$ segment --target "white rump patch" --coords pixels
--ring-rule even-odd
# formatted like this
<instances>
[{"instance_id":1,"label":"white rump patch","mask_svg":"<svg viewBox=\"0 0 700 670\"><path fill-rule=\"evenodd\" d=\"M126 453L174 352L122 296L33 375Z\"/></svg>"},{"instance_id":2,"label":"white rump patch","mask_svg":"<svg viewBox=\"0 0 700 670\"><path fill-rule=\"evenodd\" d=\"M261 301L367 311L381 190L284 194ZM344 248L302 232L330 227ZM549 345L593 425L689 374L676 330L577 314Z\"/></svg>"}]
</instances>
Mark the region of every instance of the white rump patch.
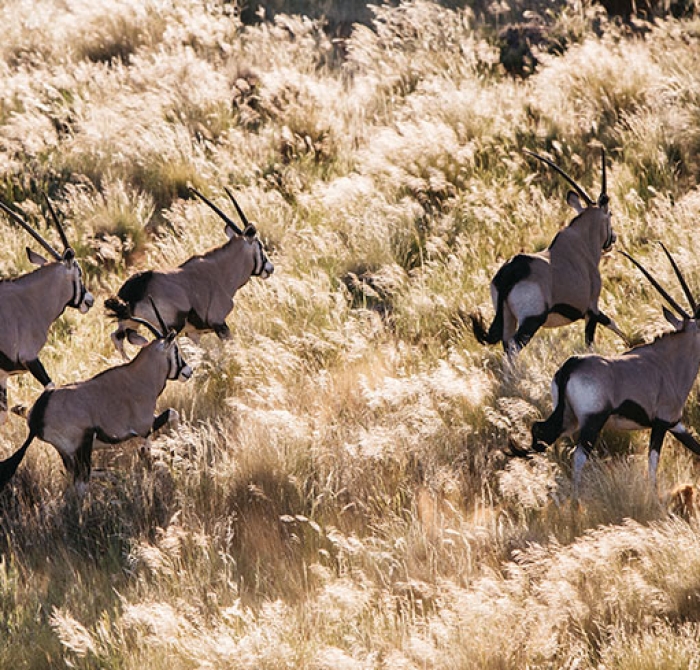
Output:
<instances>
[{"instance_id":1,"label":"white rump patch","mask_svg":"<svg viewBox=\"0 0 700 670\"><path fill-rule=\"evenodd\" d=\"M527 317L540 315L544 313L546 308L545 300L540 287L537 283L529 281L521 281L512 288L507 300L507 304L519 323L522 323Z\"/></svg>"}]
</instances>

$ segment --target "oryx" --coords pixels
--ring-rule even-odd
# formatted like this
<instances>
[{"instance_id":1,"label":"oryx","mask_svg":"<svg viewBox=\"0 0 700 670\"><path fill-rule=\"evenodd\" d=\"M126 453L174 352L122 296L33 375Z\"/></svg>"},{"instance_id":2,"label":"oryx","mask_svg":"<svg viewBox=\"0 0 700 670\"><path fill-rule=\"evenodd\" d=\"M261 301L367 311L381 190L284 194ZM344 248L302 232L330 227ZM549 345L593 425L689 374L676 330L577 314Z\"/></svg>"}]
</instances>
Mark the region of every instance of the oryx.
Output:
<instances>
[{"instance_id":1,"label":"oryx","mask_svg":"<svg viewBox=\"0 0 700 670\"><path fill-rule=\"evenodd\" d=\"M118 329L110 336L118 351L126 358L122 342L130 331L136 328L135 316L155 324L154 315L147 298L150 294L157 303L167 326L178 332L182 331L196 342L200 333L212 331L221 339L229 339L231 334L225 320L232 309L234 295L253 275L265 279L273 273L274 267L267 257L254 225L249 223L230 190L225 189L245 227L241 229L215 205L192 187L193 192L218 214L225 222L225 231L229 239L226 243L203 254L192 257L176 268L158 271L151 270L138 273L127 280L119 290L117 296L108 299L105 304L110 314L118 320Z\"/></svg>"},{"instance_id":2,"label":"oryx","mask_svg":"<svg viewBox=\"0 0 700 670\"><path fill-rule=\"evenodd\" d=\"M569 435L579 430L573 461L574 498L578 494L582 469L603 426L626 430L651 429L648 468L651 485L656 490L656 473L664 436L668 431L693 453L700 455L700 444L682 423L683 408L700 368L700 332L698 328L700 310L672 256L662 244L691 307L692 313L684 311L653 277L632 257L624 253L644 274L679 316L664 308L664 315L674 330L663 334L650 343L633 348L618 356L587 355L570 357L557 371L552 382L553 411L546 420L535 422L532 427L532 449L542 452L562 435ZM526 455L530 452L511 445L515 455Z\"/></svg>"},{"instance_id":3,"label":"oryx","mask_svg":"<svg viewBox=\"0 0 700 670\"><path fill-rule=\"evenodd\" d=\"M44 238L4 203L0 201L0 208L14 221L27 231L50 255L54 260L50 261L27 247L28 258L34 264L40 266L37 270L14 279L0 280L0 425L7 419L7 378L28 370L44 387L50 386L52 382L39 358L39 352L46 343L50 326L63 312L68 305L86 313L94 303L94 298L82 282L82 272L54 210L47 197L47 203L64 247L63 254L59 254Z\"/></svg>"},{"instance_id":4,"label":"oryx","mask_svg":"<svg viewBox=\"0 0 700 670\"><path fill-rule=\"evenodd\" d=\"M602 171L601 192L596 202L568 175L550 160L532 152L525 152L550 166L566 179L576 189L567 193L567 203L578 213L569 225L558 232L547 249L541 252L515 255L499 269L492 281L490 287L495 316L487 332L481 315L472 313L471 318L475 336L480 343L494 344L501 341L507 353L515 353L525 346L540 327L552 328L566 325L585 317L585 341L588 346L592 345L597 324L607 327L625 339L613 320L599 310L598 303L601 287L599 265L602 254L610 249L617 238L612 228L607 190L605 152L602 153Z\"/></svg>"},{"instance_id":5,"label":"oryx","mask_svg":"<svg viewBox=\"0 0 700 670\"><path fill-rule=\"evenodd\" d=\"M160 320L161 330L136 316L135 321L149 329L156 339L149 342L139 334L131 332L129 336L132 343L142 347L132 361L106 370L87 380L44 391L34 404L27 418L29 434L23 445L10 457L0 463L0 489L12 477L34 438L38 438L53 445L59 453L68 472L72 474L79 493L84 492L91 470L91 457L94 441L116 444L135 437L145 438L143 452L148 452L150 434L166 424L175 425L178 419L177 411L168 409L154 416L157 400L169 379L187 380L193 371L182 359L176 341L176 333ZM153 312L159 317L157 308L152 304Z\"/></svg>"}]
</instances>

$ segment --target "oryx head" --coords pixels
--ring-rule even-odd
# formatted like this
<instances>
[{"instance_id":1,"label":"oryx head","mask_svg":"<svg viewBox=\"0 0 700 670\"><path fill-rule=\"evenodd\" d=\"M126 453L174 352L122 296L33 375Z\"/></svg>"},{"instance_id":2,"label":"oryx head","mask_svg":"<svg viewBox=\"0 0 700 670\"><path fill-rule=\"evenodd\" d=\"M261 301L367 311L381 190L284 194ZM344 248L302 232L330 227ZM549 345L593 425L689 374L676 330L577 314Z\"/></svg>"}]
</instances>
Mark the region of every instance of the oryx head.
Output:
<instances>
[{"instance_id":1,"label":"oryx head","mask_svg":"<svg viewBox=\"0 0 700 670\"><path fill-rule=\"evenodd\" d=\"M679 305L655 278L637 261L630 255L624 251L620 252L638 268L673 309L675 313L664 306L663 311L664 317L674 328L675 332L698 332L698 319L700 319L700 308L674 258L663 243L659 243L670 262L691 309L690 314Z\"/></svg>"},{"instance_id":2,"label":"oryx head","mask_svg":"<svg viewBox=\"0 0 700 670\"><path fill-rule=\"evenodd\" d=\"M258 235L255 225L249 222L229 188L224 187L227 194L234 206L244 226L243 230L218 207L197 190L191 187L190 190L213 210L225 223L225 232L229 239L237 236L243 238L250 247L253 253L254 265L251 275L266 279L274 272L274 267L267 257L263 244Z\"/></svg>"},{"instance_id":3,"label":"oryx head","mask_svg":"<svg viewBox=\"0 0 700 670\"><path fill-rule=\"evenodd\" d=\"M596 202L591 198L583 188L558 166L550 160L526 149L525 152L550 166L568 181L572 186L574 190L570 190L567 195L567 202L579 215L569 225L579 225L593 228L598 237L603 251L608 251L616 241L616 235L612 228L611 217L612 215L609 208L609 197L607 189L605 151L602 149L602 165L601 192Z\"/></svg>"},{"instance_id":4,"label":"oryx head","mask_svg":"<svg viewBox=\"0 0 700 670\"><path fill-rule=\"evenodd\" d=\"M50 255L54 259L57 270L63 280L70 284L72 291L72 296L66 305L78 309L84 314L94 305L94 297L86 288L82 280L82 271L76 260L74 251L68 241L62 226L47 196L45 196L48 207L61 239L64 249L62 254L58 253L38 232L29 226L22 218L6 205L0 201L0 208L7 213L9 217L27 231ZM29 259L35 265L42 267L50 263L45 257L27 247L26 251Z\"/></svg>"},{"instance_id":5,"label":"oryx head","mask_svg":"<svg viewBox=\"0 0 700 670\"><path fill-rule=\"evenodd\" d=\"M168 329L150 294L149 299L160 326L160 330L145 319L137 317L131 317L131 321L135 322L144 326L157 338L150 342L135 331L129 329L127 336L131 344L141 347L151 346L160 354L167 358L168 370L166 379L184 381L190 378L193 372L191 368L182 357L176 341L177 332L173 329Z\"/></svg>"}]
</instances>

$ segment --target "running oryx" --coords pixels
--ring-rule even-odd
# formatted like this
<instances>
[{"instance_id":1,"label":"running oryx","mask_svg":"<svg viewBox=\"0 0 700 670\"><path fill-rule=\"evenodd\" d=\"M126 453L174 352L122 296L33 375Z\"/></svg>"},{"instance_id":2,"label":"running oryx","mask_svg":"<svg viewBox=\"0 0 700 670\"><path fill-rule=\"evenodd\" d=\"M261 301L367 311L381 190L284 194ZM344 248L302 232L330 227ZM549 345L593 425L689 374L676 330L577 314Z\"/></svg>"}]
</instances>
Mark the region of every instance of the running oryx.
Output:
<instances>
[{"instance_id":1,"label":"running oryx","mask_svg":"<svg viewBox=\"0 0 700 670\"><path fill-rule=\"evenodd\" d=\"M30 262L39 266L37 270L14 279L0 281L0 425L7 419L7 378L28 370L44 387L49 387L52 382L39 358L39 352L46 343L50 326L63 312L68 305L86 313L94 303L93 296L86 289L81 278L82 274L62 227L48 198L47 203L65 250L61 255L36 231L27 224L17 213L0 201L0 207L9 217L27 231L50 255L54 260L50 261L27 247L27 252Z\"/></svg>"},{"instance_id":2,"label":"running oryx","mask_svg":"<svg viewBox=\"0 0 700 670\"><path fill-rule=\"evenodd\" d=\"M673 331L662 334L649 344L638 346L618 356L607 357L596 355L570 357L555 374L552 384L553 412L545 421L537 421L532 428L532 449L542 452L562 435L569 435L578 430L579 436L573 459L574 498L578 495L582 469L603 426L626 430L651 429L648 466L650 483L656 490L656 473L664 436L670 431L685 447L700 456L700 444L681 422L683 409L700 368L700 332L698 328L700 309L672 256L662 244L691 307L691 313L685 312L639 262L625 253L673 308L678 316L664 307L664 317L673 325ZM510 445L515 455L527 455L529 451Z\"/></svg>"},{"instance_id":3,"label":"running oryx","mask_svg":"<svg viewBox=\"0 0 700 670\"><path fill-rule=\"evenodd\" d=\"M585 341L589 347L593 342L596 327L599 323L626 339L612 319L599 310L598 301L601 289L599 266L602 254L611 248L617 237L612 229L606 186L606 167L604 150L602 156L602 177L601 192L596 203L575 181L553 162L537 154L525 152L550 166L566 179L576 189L567 193L567 202L577 213L576 217L554 237L548 249L538 253L516 255L501 267L491 282L491 296L495 311L494 319L487 332L481 315L472 313L471 318L475 336L480 343L494 344L500 341L508 354L516 353L526 345L540 327L552 328L566 325L585 317Z\"/></svg>"},{"instance_id":4,"label":"running oryx","mask_svg":"<svg viewBox=\"0 0 700 670\"><path fill-rule=\"evenodd\" d=\"M178 420L177 412L170 408L154 417L157 400L169 379L188 380L193 371L182 359L176 341L176 332L168 329L160 318L160 331L145 320L135 317L134 321L150 330L156 338L149 343L142 336L134 334L133 342L142 347L134 359L127 363L108 369L88 380L44 391L34 404L28 415L29 434L23 445L10 457L0 463L0 489L12 477L33 439L37 437L53 445L59 453L68 472L72 474L78 493L84 493L91 471L91 457L94 441L116 444L135 437L145 438L145 444L141 452L148 454L150 434L167 424L176 425ZM157 308L152 304L153 312L159 317Z\"/></svg>"},{"instance_id":5,"label":"running oryx","mask_svg":"<svg viewBox=\"0 0 700 670\"><path fill-rule=\"evenodd\" d=\"M157 303L168 327L180 331L197 341L200 333L212 331L221 339L229 339L231 334L225 320L233 307L233 298L238 290L247 283L252 275L266 279L273 273L274 267L267 257L254 225L249 223L229 189L225 189L245 227L241 229L215 205L192 187L192 192L205 202L225 223L225 232L229 238L226 243L203 254L191 258L175 269L141 272L129 278L119 290L117 296L105 300L105 305L112 316L118 319L118 329L110 336L118 351L126 358L122 341L136 326L134 315L155 323L154 315L146 296L151 295Z\"/></svg>"}]
</instances>

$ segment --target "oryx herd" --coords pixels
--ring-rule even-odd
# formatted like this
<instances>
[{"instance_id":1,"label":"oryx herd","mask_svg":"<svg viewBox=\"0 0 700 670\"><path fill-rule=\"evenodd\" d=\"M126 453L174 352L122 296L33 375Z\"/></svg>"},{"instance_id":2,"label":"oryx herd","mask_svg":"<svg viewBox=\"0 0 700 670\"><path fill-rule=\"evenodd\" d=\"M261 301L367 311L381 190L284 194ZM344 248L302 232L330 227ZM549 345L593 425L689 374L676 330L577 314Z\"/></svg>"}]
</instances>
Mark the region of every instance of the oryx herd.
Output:
<instances>
[{"instance_id":1,"label":"oryx herd","mask_svg":"<svg viewBox=\"0 0 700 670\"><path fill-rule=\"evenodd\" d=\"M554 409L548 419L533 424L531 450L541 452L563 435L578 434L573 460L573 498L578 498L583 467L603 427L608 426L623 430L651 429L648 466L650 485L656 490L656 473L664 436L668 431L693 453L700 455L700 444L682 423L682 412L700 368L700 308L672 255L661 243L690 306L690 312L685 311L647 270L626 252L622 252L645 276L677 314L664 307L663 314L673 329L648 344L634 347L617 356L584 355L571 357L556 371L551 388ZM605 155L603 151L601 195L595 203L573 179L545 157L526 152L553 167L577 190L568 194L567 201L577 212L577 216L557 234L547 250L536 254L519 254L501 266L490 285L496 315L487 332L478 313L471 316L475 336L482 343L494 344L500 341L509 357L513 357L525 346L540 327L558 327L585 317L585 343L592 346L596 326L599 322L627 340L611 319L598 309L601 281L598 265L602 254L611 248L617 237L612 229L606 185ZM526 457L532 452L510 443L510 454ZM580 203L579 195L585 200L585 207Z\"/></svg>"},{"instance_id":2,"label":"oryx herd","mask_svg":"<svg viewBox=\"0 0 700 670\"><path fill-rule=\"evenodd\" d=\"M214 331L222 340L231 337L225 320L233 307L234 294L253 276L268 278L274 271L254 226L248 222L230 190L225 189L245 227L241 229L205 196L191 189L224 220L228 242L169 270L142 272L128 279L116 295L104 301L109 314L118 320L118 330L111 336L115 346L125 359L123 339L141 348L132 361L108 369L85 381L55 388L38 357L47 339L49 327L69 305L86 313L95 302L82 281L82 273L49 198L45 200L65 249L62 256L13 209L0 201L0 208L35 239L55 260L51 263L27 247L30 262L41 266L35 271L12 280L0 280L0 424L7 420L7 376L29 371L45 388L27 415L29 435L21 447L0 464L0 489L13 476L35 436L55 446L79 493L85 490L91 471L91 455L95 441L113 445L135 437L143 439L142 453L148 454L150 434L164 426L177 424L178 413L170 408L155 416L156 403L168 380L188 380L193 372L182 357L175 339L181 331L194 339L201 332ZM136 331L141 325L155 337L150 342Z\"/></svg>"},{"instance_id":3,"label":"oryx herd","mask_svg":"<svg viewBox=\"0 0 700 670\"><path fill-rule=\"evenodd\" d=\"M0 489L11 478L35 436L55 446L78 490L84 490L90 475L94 441L112 444L140 436L147 454L149 436L164 425L177 423L177 412L171 408L155 416L156 402L168 379L187 380L193 372L182 358L175 339L180 332L196 340L202 332L213 332L223 340L232 336L226 322L235 294L252 277L268 278L274 270L254 226L249 223L229 188L225 190L243 224L242 229L200 192L191 190L225 222L227 242L172 269L142 271L129 278L114 296L104 301L108 314L118 322L111 341L125 359L124 340L142 348L134 359L85 380L56 389L38 357L51 325L69 305L86 313L95 301L81 280L82 272L48 197L47 206L65 249L61 255L13 209L0 201L0 209L29 233L55 259L51 262L27 248L28 258L40 268L15 280L0 280L0 424L7 419L7 377L28 370L45 388L28 414L29 434L22 446L0 465ZM676 313L664 308L664 315L674 330L616 356L587 355L570 357L557 371L552 382L553 411L546 420L533 423L531 449L510 445L510 453L519 457L543 451L561 436L579 433L574 453L573 482L574 499L579 493L582 469L604 425L627 430L650 429L649 478L653 489L664 435L669 432L698 456L700 445L681 422L682 412L700 368L700 307L670 252L661 244L690 306L690 313L679 306L653 276L632 257L622 252L646 277ZM626 336L598 307L602 283L599 267L601 258L616 242L607 190L606 161L602 152L601 192L596 201L555 163L537 154L526 152L556 170L573 187L566 199L577 215L555 236L546 251L517 254L500 268L490 284L495 316L488 330L479 314L471 316L475 336L480 343L501 344L511 360L542 327L554 328L585 319L585 345L592 346L597 325L605 326L627 342ZM141 325L155 337L150 342L137 332Z\"/></svg>"}]
</instances>

